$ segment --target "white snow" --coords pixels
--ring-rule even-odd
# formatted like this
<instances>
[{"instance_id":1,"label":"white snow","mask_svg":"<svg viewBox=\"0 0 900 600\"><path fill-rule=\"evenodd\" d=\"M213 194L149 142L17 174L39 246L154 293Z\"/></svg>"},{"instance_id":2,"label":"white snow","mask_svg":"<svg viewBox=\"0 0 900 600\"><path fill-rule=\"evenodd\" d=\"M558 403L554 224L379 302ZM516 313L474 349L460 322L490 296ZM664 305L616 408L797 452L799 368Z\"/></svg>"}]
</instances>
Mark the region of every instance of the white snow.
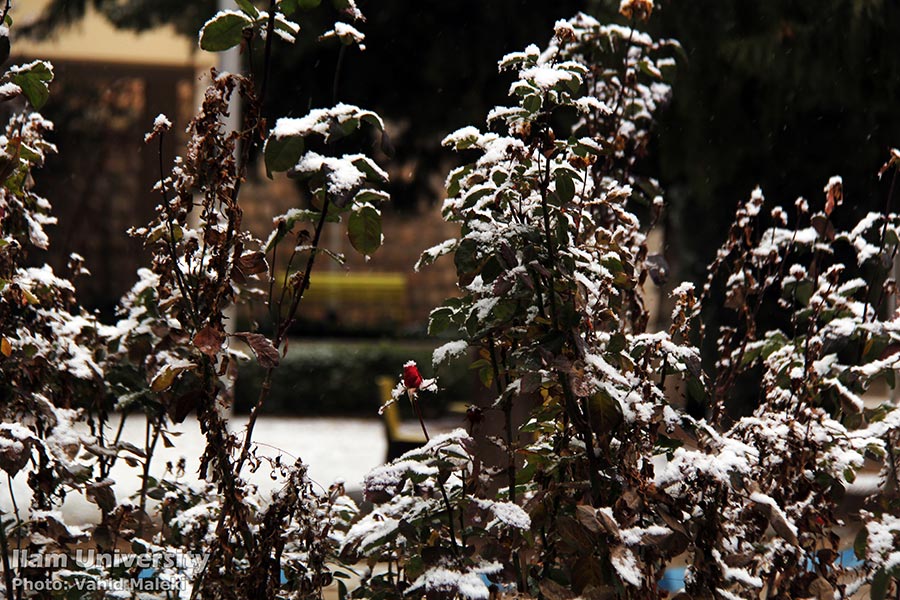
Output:
<instances>
[{"instance_id":1,"label":"white snow","mask_svg":"<svg viewBox=\"0 0 900 600\"><path fill-rule=\"evenodd\" d=\"M338 478L346 479L348 490L360 489L365 475L385 459L386 447L383 422L378 419L317 418L310 419L262 416L258 419L254 434L257 454L262 457L289 459L300 458L309 466L309 477L323 491ZM163 478L166 461L175 464L183 456L187 463L183 480L198 489L204 483L197 478L199 461L207 443L193 415L180 424L170 426L167 430L178 436L173 438L175 448L166 448L160 443L156 449L150 472L153 477ZM61 510L66 522L77 524L96 523L100 517L99 510L79 493L69 493ZM139 491L140 483L138 469L130 467L120 459L109 476L117 482L116 493L118 498L126 498ZM132 415L125 422L122 439L142 448L144 439L145 419L139 415ZM254 473L244 473L250 482L258 487L263 497L280 488L283 481L271 479L269 470L264 466ZM29 504L32 495L23 470L13 483L20 508ZM76 423L70 431L75 440L89 433L84 423ZM235 416L229 423L233 432L241 434L244 420ZM0 496L0 510L11 511L8 493ZM119 419L116 414L107 426L109 435L115 432ZM336 444L335 439L353 439L353 444Z\"/></svg>"},{"instance_id":2,"label":"white snow","mask_svg":"<svg viewBox=\"0 0 900 600\"><path fill-rule=\"evenodd\" d=\"M167 129L172 127L172 123L166 115L161 113L154 119L153 126L154 129L165 128Z\"/></svg>"},{"instance_id":3,"label":"white snow","mask_svg":"<svg viewBox=\"0 0 900 600\"><path fill-rule=\"evenodd\" d=\"M362 109L356 106L339 103L333 107L325 109L313 109L306 116L299 118L279 118L271 133L275 137L279 138L295 136L305 136L315 133L327 137L332 121L342 124L353 118L359 119L364 117L376 119L382 130L385 125L376 114Z\"/></svg>"},{"instance_id":4,"label":"white snow","mask_svg":"<svg viewBox=\"0 0 900 600\"><path fill-rule=\"evenodd\" d=\"M463 354L468 348L468 342L465 340L458 340L446 343L434 350L433 355L433 365L436 366L443 363L449 359Z\"/></svg>"}]
</instances>

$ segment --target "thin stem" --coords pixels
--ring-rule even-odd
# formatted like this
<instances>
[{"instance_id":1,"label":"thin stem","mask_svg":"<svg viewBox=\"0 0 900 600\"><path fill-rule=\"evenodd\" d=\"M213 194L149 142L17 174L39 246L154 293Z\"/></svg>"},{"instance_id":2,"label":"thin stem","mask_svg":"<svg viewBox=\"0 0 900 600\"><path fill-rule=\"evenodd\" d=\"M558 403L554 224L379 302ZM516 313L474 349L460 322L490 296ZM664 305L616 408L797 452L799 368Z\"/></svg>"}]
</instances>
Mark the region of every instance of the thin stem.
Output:
<instances>
[{"instance_id":1,"label":"thin stem","mask_svg":"<svg viewBox=\"0 0 900 600\"><path fill-rule=\"evenodd\" d=\"M343 62L347 46L343 44L341 44L336 65L332 88L332 103L335 104L337 103L340 75Z\"/></svg>"},{"instance_id":2,"label":"thin stem","mask_svg":"<svg viewBox=\"0 0 900 600\"><path fill-rule=\"evenodd\" d=\"M20 512L19 510L15 493L13 486L13 481L12 477L8 472L7 476L7 480L9 488L11 502L16 523L16 544L17 548L22 548L22 524Z\"/></svg>"},{"instance_id":3,"label":"thin stem","mask_svg":"<svg viewBox=\"0 0 900 600\"><path fill-rule=\"evenodd\" d=\"M272 258L269 267L269 279L267 304L269 309L270 317L274 321L280 318L280 314L276 317L272 310L273 306L274 288L276 268L277 251L280 240L276 237L273 244L272 251Z\"/></svg>"},{"instance_id":4,"label":"thin stem","mask_svg":"<svg viewBox=\"0 0 900 600\"><path fill-rule=\"evenodd\" d=\"M276 0L270 0L269 10L264 51L263 76L260 91L259 101L261 105L266 96L269 78L271 63L271 53L272 41L275 36L274 32L275 26L276 4Z\"/></svg>"},{"instance_id":5,"label":"thin stem","mask_svg":"<svg viewBox=\"0 0 900 600\"><path fill-rule=\"evenodd\" d=\"M289 275L290 275L294 260L298 252L297 249L300 245L295 245L294 249L293 249L284 269L285 276L281 288L277 305L277 318L276 322L280 323L283 316L283 306L286 294L289 287ZM299 243L299 234L297 240Z\"/></svg>"},{"instance_id":6,"label":"thin stem","mask_svg":"<svg viewBox=\"0 0 900 600\"><path fill-rule=\"evenodd\" d=\"M550 176L550 157L547 156L543 175L541 179L540 187L540 191L543 225L545 237L545 245L550 263L549 275L549 291L551 310L551 317L554 329L559 330L559 326L557 318L557 307L555 287L555 281L553 275L553 270L557 263L556 250L553 242L550 221L550 213L548 199L548 192Z\"/></svg>"},{"instance_id":7,"label":"thin stem","mask_svg":"<svg viewBox=\"0 0 900 600\"><path fill-rule=\"evenodd\" d=\"M879 244L878 261L879 263L883 253L889 219L888 217L891 205L897 178L897 166L894 169L888 193L886 197L883 212L884 221L881 232ZM863 323L867 322L869 305L871 299L872 287L870 284L866 293L866 301L864 305ZM877 314L878 306L873 307L873 320ZM865 345L866 334L864 332L862 346Z\"/></svg>"},{"instance_id":8,"label":"thin stem","mask_svg":"<svg viewBox=\"0 0 900 600\"><path fill-rule=\"evenodd\" d=\"M508 395L504 398L503 405L507 452L507 471L508 499L510 503L516 504L516 487L515 438L513 426L512 411L513 406L512 395ZM504 370L507 374L507 381L502 381L497 356L496 345L493 337L488 337L491 362L497 389L498 397L503 397L505 391L508 386L508 372L504 359ZM523 593L525 589L525 581L519 554L516 549L512 555L513 563L516 575L516 585L518 593Z\"/></svg>"},{"instance_id":9,"label":"thin stem","mask_svg":"<svg viewBox=\"0 0 900 600\"><path fill-rule=\"evenodd\" d=\"M116 433L111 445L113 448L117 445L121 438L125 422L129 413L127 412L121 412L120 421L117 427ZM110 473L116 462L118 457L118 453L110 458L108 462L105 462L101 470L101 479L105 478Z\"/></svg>"},{"instance_id":10,"label":"thin stem","mask_svg":"<svg viewBox=\"0 0 900 600\"><path fill-rule=\"evenodd\" d=\"M142 511L146 509L147 493L148 495L149 474L152 460L156 445L161 434L161 419L152 424L153 434L152 440L147 445L145 437L145 452L146 456L144 460L142 478L142 485L140 495L140 502L139 506ZM148 419L148 427L151 427L150 422Z\"/></svg>"},{"instance_id":11,"label":"thin stem","mask_svg":"<svg viewBox=\"0 0 900 600\"><path fill-rule=\"evenodd\" d=\"M329 203L327 197L323 203L323 205L320 217L315 230L314 235L309 252L310 252L302 279L294 291L294 296L287 317L283 323L277 336L275 342L277 348L283 340L293 322L298 307L305 291L309 286L311 273L317 255L322 231L326 222Z\"/></svg>"},{"instance_id":12,"label":"thin stem","mask_svg":"<svg viewBox=\"0 0 900 600\"><path fill-rule=\"evenodd\" d=\"M2 551L2 557L5 583L7 592L7 597L11 599L15 597L15 589L13 581L11 565L9 559L10 554L8 544L5 524L4 526L1 519L0 521L0 551Z\"/></svg>"},{"instance_id":13,"label":"thin stem","mask_svg":"<svg viewBox=\"0 0 900 600\"><path fill-rule=\"evenodd\" d=\"M273 344L276 349L281 346L292 324L303 295L309 284L309 280L315 261L322 231L327 219L328 203L327 198L323 205L320 217L317 223L304 274L294 291L294 297L288 315L278 328ZM253 432L259 413L269 393L274 366L267 369L258 399L252 410L248 420L246 432L240 456L236 465L238 473L249 455Z\"/></svg>"},{"instance_id":14,"label":"thin stem","mask_svg":"<svg viewBox=\"0 0 900 600\"><path fill-rule=\"evenodd\" d=\"M512 407L511 396L504 397L505 386L502 381L497 357L496 346L493 337L489 337L488 341L490 357L494 380L497 388L498 399L503 398L503 406L505 426L507 461L507 477L509 501L515 504L516 500L515 480L516 472L513 445Z\"/></svg>"},{"instance_id":15,"label":"thin stem","mask_svg":"<svg viewBox=\"0 0 900 600\"><path fill-rule=\"evenodd\" d=\"M419 422L425 438L426 443L430 441L430 437L427 431L421 411L416 398L415 392L409 390L409 397Z\"/></svg>"},{"instance_id":16,"label":"thin stem","mask_svg":"<svg viewBox=\"0 0 900 600\"><path fill-rule=\"evenodd\" d=\"M459 551L454 522L454 512L444 484L441 480L439 474L435 478L442 496L443 501L445 505L452 544L454 553L458 555ZM422 429L426 442L430 441L430 437L427 431L423 417L418 404L415 391L409 390L409 397Z\"/></svg>"}]
</instances>

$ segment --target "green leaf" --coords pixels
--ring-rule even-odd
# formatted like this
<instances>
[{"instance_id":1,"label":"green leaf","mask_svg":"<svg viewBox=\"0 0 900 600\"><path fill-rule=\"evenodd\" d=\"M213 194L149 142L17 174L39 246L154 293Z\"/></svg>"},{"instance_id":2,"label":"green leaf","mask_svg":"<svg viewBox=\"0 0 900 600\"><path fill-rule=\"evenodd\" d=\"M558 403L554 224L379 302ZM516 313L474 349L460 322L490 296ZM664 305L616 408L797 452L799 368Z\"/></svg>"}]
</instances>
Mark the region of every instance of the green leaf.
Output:
<instances>
[{"instance_id":1,"label":"green leaf","mask_svg":"<svg viewBox=\"0 0 900 600\"><path fill-rule=\"evenodd\" d=\"M484 367L479 370L479 378L485 388L491 388L493 383L493 372L492 368L488 367Z\"/></svg>"},{"instance_id":2,"label":"green leaf","mask_svg":"<svg viewBox=\"0 0 900 600\"><path fill-rule=\"evenodd\" d=\"M304 138L299 136L278 137L270 136L266 142L264 150L265 163L268 176L271 178L273 172L283 172L289 170L297 164L305 148Z\"/></svg>"},{"instance_id":3,"label":"green leaf","mask_svg":"<svg viewBox=\"0 0 900 600\"><path fill-rule=\"evenodd\" d=\"M380 131L384 131L384 126L383 122L379 116L375 113L370 111L362 111L359 115L360 120L369 124L373 126Z\"/></svg>"},{"instance_id":4,"label":"green leaf","mask_svg":"<svg viewBox=\"0 0 900 600\"><path fill-rule=\"evenodd\" d=\"M480 199L494 193L496 190L486 185L479 186L465 196L463 206L465 208L470 208L476 204Z\"/></svg>"},{"instance_id":5,"label":"green leaf","mask_svg":"<svg viewBox=\"0 0 900 600\"><path fill-rule=\"evenodd\" d=\"M575 192L575 186L571 178L566 175L559 175L556 179L556 191L562 204L567 204L574 198Z\"/></svg>"},{"instance_id":6,"label":"green leaf","mask_svg":"<svg viewBox=\"0 0 900 600\"><path fill-rule=\"evenodd\" d=\"M240 7L242 11L246 13L251 18L255 19L259 16L259 12L250 0L235 0L236 4Z\"/></svg>"},{"instance_id":7,"label":"green leaf","mask_svg":"<svg viewBox=\"0 0 900 600\"><path fill-rule=\"evenodd\" d=\"M473 239L464 239L459 245L454 256L454 261L459 275L463 275L474 272L479 266L476 259L478 252L478 245Z\"/></svg>"},{"instance_id":8,"label":"green leaf","mask_svg":"<svg viewBox=\"0 0 900 600\"><path fill-rule=\"evenodd\" d=\"M854 472L852 468L848 467L843 470L843 475L847 482L851 484L855 481L856 477L856 473Z\"/></svg>"},{"instance_id":9,"label":"green leaf","mask_svg":"<svg viewBox=\"0 0 900 600\"><path fill-rule=\"evenodd\" d=\"M280 8L283 14L287 16L291 16L298 8L298 0L282 0L280 3Z\"/></svg>"},{"instance_id":10,"label":"green leaf","mask_svg":"<svg viewBox=\"0 0 900 600\"><path fill-rule=\"evenodd\" d=\"M53 73L51 65L44 61L37 61L26 69L20 70L14 73L11 77L11 81L20 87L31 105L36 109L41 109L45 104L49 97L49 89L48 84L53 78Z\"/></svg>"},{"instance_id":11,"label":"green leaf","mask_svg":"<svg viewBox=\"0 0 900 600\"><path fill-rule=\"evenodd\" d=\"M19 146L19 157L23 160L33 164L40 164L43 160L42 156L33 148L24 143Z\"/></svg>"},{"instance_id":12,"label":"green leaf","mask_svg":"<svg viewBox=\"0 0 900 600\"><path fill-rule=\"evenodd\" d=\"M540 110L542 102L541 97L537 95L533 94L525 97L523 104L523 108L530 113L535 113Z\"/></svg>"},{"instance_id":13,"label":"green leaf","mask_svg":"<svg viewBox=\"0 0 900 600\"><path fill-rule=\"evenodd\" d=\"M297 5L305 10L308 10L316 8L321 4L321 0L297 0Z\"/></svg>"},{"instance_id":14,"label":"green leaf","mask_svg":"<svg viewBox=\"0 0 900 600\"><path fill-rule=\"evenodd\" d=\"M862 527L856 536L853 543L853 548L855 556L860 560L864 560L866 558L866 554L868 538L868 530L866 527Z\"/></svg>"},{"instance_id":15,"label":"green leaf","mask_svg":"<svg viewBox=\"0 0 900 600\"><path fill-rule=\"evenodd\" d=\"M351 213L348 222L348 235L352 246L363 255L370 256L380 247L382 238L381 217L380 213L370 206L363 206L362 208Z\"/></svg>"},{"instance_id":16,"label":"green leaf","mask_svg":"<svg viewBox=\"0 0 900 600\"><path fill-rule=\"evenodd\" d=\"M655 447L661 453L665 453L669 460L673 459L675 450L683 446L683 442L677 439L671 438L663 434L659 434L656 442Z\"/></svg>"},{"instance_id":17,"label":"green leaf","mask_svg":"<svg viewBox=\"0 0 900 600\"><path fill-rule=\"evenodd\" d=\"M8 58L10 54L10 41L8 35L6 36L0 37L0 64L5 63Z\"/></svg>"},{"instance_id":18,"label":"green leaf","mask_svg":"<svg viewBox=\"0 0 900 600\"><path fill-rule=\"evenodd\" d=\"M385 192L378 190L368 189L364 189L358 192L354 198L354 202L361 203L365 203L367 202L372 203L385 202L389 200L390 196Z\"/></svg>"},{"instance_id":19,"label":"green leaf","mask_svg":"<svg viewBox=\"0 0 900 600\"><path fill-rule=\"evenodd\" d=\"M870 594L871 600L882 600L886 597L887 591L890 581L889 577L885 570L879 569L873 576L871 583Z\"/></svg>"},{"instance_id":20,"label":"green leaf","mask_svg":"<svg viewBox=\"0 0 900 600\"><path fill-rule=\"evenodd\" d=\"M367 179L374 182L387 182L385 176L373 161L367 157L363 156L359 156L351 161L354 166L366 175Z\"/></svg>"},{"instance_id":21,"label":"green leaf","mask_svg":"<svg viewBox=\"0 0 900 600\"><path fill-rule=\"evenodd\" d=\"M431 312L429 319L428 330L428 334L432 336L437 335L448 329L450 327L453 314L452 310L445 307L439 307Z\"/></svg>"},{"instance_id":22,"label":"green leaf","mask_svg":"<svg viewBox=\"0 0 900 600\"><path fill-rule=\"evenodd\" d=\"M150 385L152 391L159 392L164 390L170 387L180 373L188 369L192 369L194 367L180 366L175 367L171 366L166 366L153 378Z\"/></svg>"},{"instance_id":23,"label":"green leaf","mask_svg":"<svg viewBox=\"0 0 900 600\"><path fill-rule=\"evenodd\" d=\"M589 399L589 407L591 419L593 426L598 433L607 434L616 431L623 421L623 415L621 407L618 401L611 396L606 389L601 389Z\"/></svg>"},{"instance_id":24,"label":"green leaf","mask_svg":"<svg viewBox=\"0 0 900 600\"><path fill-rule=\"evenodd\" d=\"M607 345L607 352L614 354L617 354L621 352L625 349L627 344L625 336L622 334L617 332L611 336Z\"/></svg>"},{"instance_id":25,"label":"green leaf","mask_svg":"<svg viewBox=\"0 0 900 600\"><path fill-rule=\"evenodd\" d=\"M641 72L650 77L656 79L662 79L662 74L655 64L650 61L649 59L645 58L638 63L638 66Z\"/></svg>"},{"instance_id":26,"label":"green leaf","mask_svg":"<svg viewBox=\"0 0 900 600\"><path fill-rule=\"evenodd\" d=\"M251 20L243 15L232 13L221 13L205 24L200 34L200 47L204 50L214 52L224 51L240 44L243 38L243 30L252 24Z\"/></svg>"},{"instance_id":27,"label":"green leaf","mask_svg":"<svg viewBox=\"0 0 900 600\"><path fill-rule=\"evenodd\" d=\"M505 322L511 319L516 314L517 308L517 303L512 301L505 301L501 302L498 302L493 308L491 312L492 317L499 323Z\"/></svg>"}]
</instances>

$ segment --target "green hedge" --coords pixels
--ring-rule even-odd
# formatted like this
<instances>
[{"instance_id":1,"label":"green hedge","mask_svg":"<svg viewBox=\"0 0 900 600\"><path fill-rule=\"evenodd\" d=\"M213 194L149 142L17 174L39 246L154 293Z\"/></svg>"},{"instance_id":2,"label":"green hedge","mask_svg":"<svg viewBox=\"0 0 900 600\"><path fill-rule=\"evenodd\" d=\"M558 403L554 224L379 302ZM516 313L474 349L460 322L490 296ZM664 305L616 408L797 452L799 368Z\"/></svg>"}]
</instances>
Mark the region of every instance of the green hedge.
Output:
<instances>
[{"instance_id":1,"label":"green hedge","mask_svg":"<svg viewBox=\"0 0 900 600\"><path fill-rule=\"evenodd\" d=\"M264 407L264 413L304 416L313 415L344 415L375 416L380 402L376 378L383 375L399 378L403 364L410 360L418 362L423 378L433 377L432 350L440 344L403 341L308 341L292 339L286 356L275 371L270 395ZM441 366L438 373L441 392L423 395L422 409L431 417L440 414L449 402L468 401L479 385L466 357L461 357ZM235 395L235 410L240 413L248 412L257 399L264 372L252 360L239 366Z\"/></svg>"}]
</instances>

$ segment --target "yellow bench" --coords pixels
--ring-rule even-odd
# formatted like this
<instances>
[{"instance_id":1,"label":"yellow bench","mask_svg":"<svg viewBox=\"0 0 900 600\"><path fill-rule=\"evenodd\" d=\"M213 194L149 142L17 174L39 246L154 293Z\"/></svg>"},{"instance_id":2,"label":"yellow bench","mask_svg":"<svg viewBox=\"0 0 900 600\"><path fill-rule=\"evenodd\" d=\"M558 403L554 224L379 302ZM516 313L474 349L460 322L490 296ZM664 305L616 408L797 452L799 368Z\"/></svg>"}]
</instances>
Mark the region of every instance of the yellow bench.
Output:
<instances>
[{"instance_id":1,"label":"yellow bench","mask_svg":"<svg viewBox=\"0 0 900 600\"><path fill-rule=\"evenodd\" d=\"M398 403L391 403L383 411L383 418L387 440L387 454L386 461L388 462L408 451L419 447L425 444L426 440L422 432L411 427L404 427L401 420ZM381 376L376 378L377 385L382 406L386 405L392 398L392 391L396 382L393 378L386 376Z\"/></svg>"}]
</instances>

